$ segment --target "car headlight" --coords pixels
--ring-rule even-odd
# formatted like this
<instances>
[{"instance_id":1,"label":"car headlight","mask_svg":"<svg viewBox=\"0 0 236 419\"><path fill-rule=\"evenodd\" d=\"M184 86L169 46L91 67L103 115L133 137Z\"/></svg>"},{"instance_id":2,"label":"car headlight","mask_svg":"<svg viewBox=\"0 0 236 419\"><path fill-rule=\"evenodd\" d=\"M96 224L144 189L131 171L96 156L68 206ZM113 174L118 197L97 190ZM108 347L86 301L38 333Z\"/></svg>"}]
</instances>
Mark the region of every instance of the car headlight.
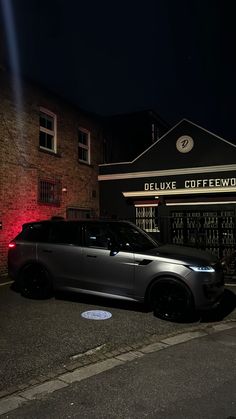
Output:
<instances>
[{"instance_id":1,"label":"car headlight","mask_svg":"<svg viewBox=\"0 0 236 419\"><path fill-rule=\"evenodd\" d=\"M189 266L190 269L196 272L215 272L215 269L213 267L209 266Z\"/></svg>"}]
</instances>

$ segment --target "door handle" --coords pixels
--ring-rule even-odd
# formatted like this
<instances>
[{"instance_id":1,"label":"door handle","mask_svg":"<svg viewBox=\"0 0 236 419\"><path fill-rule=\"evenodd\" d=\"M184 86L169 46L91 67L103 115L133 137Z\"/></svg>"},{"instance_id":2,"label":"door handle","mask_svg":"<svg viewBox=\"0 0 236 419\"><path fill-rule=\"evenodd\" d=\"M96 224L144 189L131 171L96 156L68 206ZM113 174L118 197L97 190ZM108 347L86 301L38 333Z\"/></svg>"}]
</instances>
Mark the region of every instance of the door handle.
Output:
<instances>
[{"instance_id":1,"label":"door handle","mask_svg":"<svg viewBox=\"0 0 236 419\"><path fill-rule=\"evenodd\" d=\"M85 256L92 258L97 258L97 256L96 255L92 255L88 254Z\"/></svg>"},{"instance_id":2,"label":"door handle","mask_svg":"<svg viewBox=\"0 0 236 419\"><path fill-rule=\"evenodd\" d=\"M52 253L52 250L47 249L43 249L41 250L45 253Z\"/></svg>"}]
</instances>

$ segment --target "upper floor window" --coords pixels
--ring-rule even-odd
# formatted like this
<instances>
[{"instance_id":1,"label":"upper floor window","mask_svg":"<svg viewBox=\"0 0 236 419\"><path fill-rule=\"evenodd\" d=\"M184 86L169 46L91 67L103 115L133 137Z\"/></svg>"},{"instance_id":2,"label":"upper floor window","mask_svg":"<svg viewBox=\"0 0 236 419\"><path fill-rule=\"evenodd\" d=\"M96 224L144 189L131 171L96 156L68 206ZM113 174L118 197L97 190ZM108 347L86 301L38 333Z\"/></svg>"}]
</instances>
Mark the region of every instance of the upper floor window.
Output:
<instances>
[{"instance_id":1,"label":"upper floor window","mask_svg":"<svg viewBox=\"0 0 236 419\"><path fill-rule=\"evenodd\" d=\"M79 161L89 164L90 164L90 132L85 129L81 128L79 128L78 133L78 157Z\"/></svg>"},{"instance_id":2,"label":"upper floor window","mask_svg":"<svg viewBox=\"0 0 236 419\"><path fill-rule=\"evenodd\" d=\"M56 115L49 111L43 108L40 108L40 128L39 145L42 149L54 152L56 153Z\"/></svg>"}]
</instances>

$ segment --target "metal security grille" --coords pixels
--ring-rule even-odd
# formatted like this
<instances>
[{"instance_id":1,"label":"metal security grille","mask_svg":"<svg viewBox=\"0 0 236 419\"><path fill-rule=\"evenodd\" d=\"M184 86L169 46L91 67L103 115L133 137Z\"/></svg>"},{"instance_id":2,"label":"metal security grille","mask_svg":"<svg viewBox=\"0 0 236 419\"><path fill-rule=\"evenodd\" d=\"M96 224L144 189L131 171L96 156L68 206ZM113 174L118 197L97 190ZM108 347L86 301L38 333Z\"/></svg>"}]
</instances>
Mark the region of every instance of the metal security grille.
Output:
<instances>
[{"instance_id":1,"label":"metal security grille","mask_svg":"<svg viewBox=\"0 0 236 419\"><path fill-rule=\"evenodd\" d=\"M136 225L141 228L148 232L157 232L159 231L158 227L156 211L157 207L155 206L136 206L135 211L136 209Z\"/></svg>"},{"instance_id":2,"label":"metal security grille","mask_svg":"<svg viewBox=\"0 0 236 419\"><path fill-rule=\"evenodd\" d=\"M191 211L182 211L176 211L171 213L170 223L172 240L173 244L186 244L201 248L215 254L219 257L226 256L235 250L235 246L236 242L235 235L236 221L234 211Z\"/></svg>"},{"instance_id":3,"label":"metal security grille","mask_svg":"<svg viewBox=\"0 0 236 419\"><path fill-rule=\"evenodd\" d=\"M67 219L72 220L81 219L85 219L92 218L92 211L89 209L70 208L69 208L67 208Z\"/></svg>"},{"instance_id":4,"label":"metal security grille","mask_svg":"<svg viewBox=\"0 0 236 419\"><path fill-rule=\"evenodd\" d=\"M171 242L175 244L193 246L207 251L214 254L219 258L227 261L227 275L236 278L236 251L235 253L236 238L235 234L236 228L236 220L234 210L223 210L207 211L203 210L195 211L184 210L171 212L171 216L168 223L170 227L171 235Z\"/></svg>"},{"instance_id":5,"label":"metal security grille","mask_svg":"<svg viewBox=\"0 0 236 419\"><path fill-rule=\"evenodd\" d=\"M49 204L59 205L60 203L60 192L59 194L60 188L60 182L57 181L39 180L39 201L40 203Z\"/></svg>"}]
</instances>

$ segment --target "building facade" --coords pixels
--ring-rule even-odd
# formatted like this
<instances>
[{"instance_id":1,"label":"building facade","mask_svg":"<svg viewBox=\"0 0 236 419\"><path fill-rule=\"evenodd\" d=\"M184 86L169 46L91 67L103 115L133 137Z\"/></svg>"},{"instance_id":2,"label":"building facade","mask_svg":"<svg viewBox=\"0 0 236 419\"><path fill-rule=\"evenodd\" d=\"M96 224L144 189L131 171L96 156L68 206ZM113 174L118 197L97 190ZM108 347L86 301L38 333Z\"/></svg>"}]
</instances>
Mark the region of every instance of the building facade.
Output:
<instances>
[{"instance_id":1,"label":"building facade","mask_svg":"<svg viewBox=\"0 0 236 419\"><path fill-rule=\"evenodd\" d=\"M101 165L99 178L100 186L101 214L105 216L129 219L147 231L157 236L161 241L184 245L190 245L204 249L214 253L221 258L229 258L235 253L236 226L236 146L189 121L183 120L139 156L131 162ZM233 257L229 269L231 276L235 276L235 261Z\"/></svg>"},{"instance_id":2,"label":"building facade","mask_svg":"<svg viewBox=\"0 0 236 419\"><path fill-rule=\"evenodd\" d=\"M102 129L98 118L73 106L62 99L43 89L28 82L21 82L22 98L14 90L14 84L6 71L1 68L0 73L0 90L1 94L0 109L0 225L0 274L6 273L8 244L21 230L22 224L26 222L60 216L68 218L95 217L99 216L98 164L102 162L103 150L103 138Z\"/></svg>"}]
</instances>

